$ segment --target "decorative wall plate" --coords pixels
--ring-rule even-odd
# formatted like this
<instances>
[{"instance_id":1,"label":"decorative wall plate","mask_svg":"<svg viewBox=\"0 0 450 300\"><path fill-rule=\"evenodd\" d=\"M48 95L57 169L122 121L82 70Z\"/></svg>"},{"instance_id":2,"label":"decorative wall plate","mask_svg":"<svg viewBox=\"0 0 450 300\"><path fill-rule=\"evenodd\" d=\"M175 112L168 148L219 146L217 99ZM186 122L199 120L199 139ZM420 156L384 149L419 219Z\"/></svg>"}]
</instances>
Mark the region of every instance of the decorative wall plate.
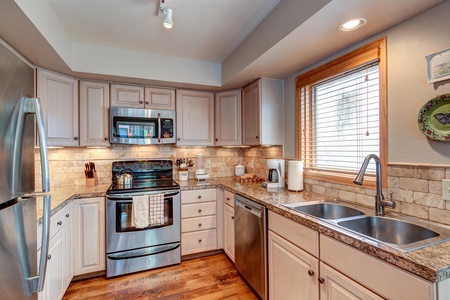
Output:
<instances>
[{"instance_id":1,"label":"decorative wall plate","mask_svg":"<svg viewBox=\"0 0 450 300\"><path fill-rule=\"evenodd\" d=\"M423 134L430 138L435 140L446 141L450 141L450 94L444 94L434 98L429 101L420 109L418 117L418 124L420 129Z\"/></svg>"}]
</instances>

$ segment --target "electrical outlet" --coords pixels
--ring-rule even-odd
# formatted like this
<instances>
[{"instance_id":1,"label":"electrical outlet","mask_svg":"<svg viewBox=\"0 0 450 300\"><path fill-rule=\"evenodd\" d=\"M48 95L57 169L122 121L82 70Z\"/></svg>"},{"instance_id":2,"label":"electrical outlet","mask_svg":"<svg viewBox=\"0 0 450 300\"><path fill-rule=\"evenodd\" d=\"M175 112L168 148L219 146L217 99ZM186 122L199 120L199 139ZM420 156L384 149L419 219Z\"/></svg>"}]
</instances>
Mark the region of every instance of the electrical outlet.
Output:
<instances>
[{"instance_id":1,"label":"electrical outlet","mask_svg":"<svg viewBox=\"0 0 450 300\"><path fill-rule=\"evenodd\" d=\"M444 200L450 200L450 179L443 179L442 182L442 196Z\"/></svg>"},{"instance_id":2,"label":"electrical outlet","mask_svg":"<svg viewBox=\"0 0 450 300\"><path fill-rule=\"evenodd\" d=\"M205 168L210 169L211 167L211 161L209 160L208 159L205 163Z\"/></svg>"}]
</instances>

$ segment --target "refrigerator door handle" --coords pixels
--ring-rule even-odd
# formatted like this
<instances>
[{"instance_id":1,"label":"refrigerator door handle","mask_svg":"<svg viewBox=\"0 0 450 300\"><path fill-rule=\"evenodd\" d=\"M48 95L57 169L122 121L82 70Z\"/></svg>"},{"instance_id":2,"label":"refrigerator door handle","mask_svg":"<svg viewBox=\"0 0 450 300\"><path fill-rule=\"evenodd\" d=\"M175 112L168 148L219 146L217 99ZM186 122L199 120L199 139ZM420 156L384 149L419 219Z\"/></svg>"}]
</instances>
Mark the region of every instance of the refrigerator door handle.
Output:
<instances>
[{"instance_id":1,"label":"refrigerator door handle","mask_svg":"<svg viewBox=\"0 0 450 300\"><path fill-rule=\"evenodd\" d=\"M39 98L23 98L22 107L22 116L29 113L35 114L38 134L41 164L42 182L42 192L46 193L50 191L50 182L49 169L46 134L43 114ZM51 195L44 195L42 234L42 239L40 261L39 268L37 276L29 278L32 292L39 292L43 290L45 280L47 261L49 246L49 235L51 204ZM23 116L20 120L23 121Z\"/></svg>"},{"instance_id":2,"label":"refrigerator door handle","mask_svg":"<svg viewBox=\"0 0 450 300\"><path fill-rule=\"evenodd\" d=\"M42 237L40 258L38 274L35 276L28 278L29 282L32 293L36 293L42 291L44 287L47 264L47 260L49 247L49 236L51 204L51 195L45 195L43 201L43 210L42 233Z\"/></svg>"}]
</instances>

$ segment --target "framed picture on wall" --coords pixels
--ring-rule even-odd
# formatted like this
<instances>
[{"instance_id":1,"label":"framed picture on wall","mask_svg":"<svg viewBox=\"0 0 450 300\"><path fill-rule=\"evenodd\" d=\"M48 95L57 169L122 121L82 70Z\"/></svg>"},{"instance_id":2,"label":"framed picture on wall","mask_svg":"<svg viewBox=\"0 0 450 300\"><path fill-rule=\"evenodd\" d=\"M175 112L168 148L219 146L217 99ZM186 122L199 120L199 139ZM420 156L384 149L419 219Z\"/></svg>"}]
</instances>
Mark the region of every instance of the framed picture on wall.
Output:
<instances>
[{"instance_id":1,"label":"framed picture on wall","mask_svg":"<svg viewBox=\"0 0 450 300\"><path fill-rule=\"evenodd\" d=\"M426 56L427 63L427 67L428 83L431 83L445 80L450 79L450 49L446 49Z\"/></svg>"}]
</instances>

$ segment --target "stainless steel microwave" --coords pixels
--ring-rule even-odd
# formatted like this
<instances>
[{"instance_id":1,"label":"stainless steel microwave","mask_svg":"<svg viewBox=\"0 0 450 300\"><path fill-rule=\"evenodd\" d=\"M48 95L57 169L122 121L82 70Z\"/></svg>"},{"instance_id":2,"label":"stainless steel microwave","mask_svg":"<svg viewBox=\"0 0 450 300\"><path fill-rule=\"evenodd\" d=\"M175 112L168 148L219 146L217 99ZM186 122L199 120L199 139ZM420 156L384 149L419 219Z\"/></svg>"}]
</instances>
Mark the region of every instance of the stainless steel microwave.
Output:
<instances>
[{"instance_id":1,"label":"stainless steel microwave","mask_svg":"<svg viewBox=\"0 0 450 300\"><path fill-rule=\"evenodd\" d=\"M139 145L162 144L176 143L175 124L175 111L171 110L163 110L143 109L116 107L110 107L110 142L118 144L135 144Z\"/></svg>"}]
</instances>

